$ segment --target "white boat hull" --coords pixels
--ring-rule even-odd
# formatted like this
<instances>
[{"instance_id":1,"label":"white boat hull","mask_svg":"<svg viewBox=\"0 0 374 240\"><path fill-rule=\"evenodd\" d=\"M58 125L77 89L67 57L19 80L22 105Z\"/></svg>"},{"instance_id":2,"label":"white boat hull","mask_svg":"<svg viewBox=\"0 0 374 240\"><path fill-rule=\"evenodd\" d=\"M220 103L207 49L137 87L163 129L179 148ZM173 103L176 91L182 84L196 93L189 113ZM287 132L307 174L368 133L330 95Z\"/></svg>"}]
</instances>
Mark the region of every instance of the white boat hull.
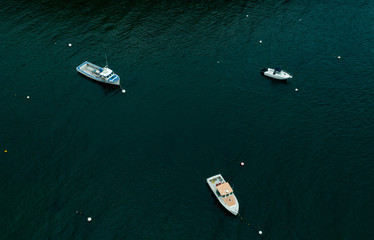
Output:
<instances>
[{"instance_id":1,"label":"white boat hull","mask_svg":"<svg viewBox=\"0 0 374 240\"><path fill-rule=\"evenodd\" d=\"M114 74L109 78L108 79L100 76L100 74L95 73L98 72L102 72L103 70L104 69L94 64L87 61L85 61L85 62L78 66L76 69L78 72L87 77L96 81L108 84L115 85L120 85L120 77L116 74L112 73Z\"/></svg>"},{"instance_id":2,"label":"white boat hull","mask_svg":"<svg viewBox=\"0 0 374 240\"><path fill-rule=\"evenodd\" d=\"M292 79L292 75L282 70L280 71L276 71L275 69L269 68L265 68L267 69L262 69L261 72L264 76L278 80L283 80L285 81L289 79Z\"/></svg>"},{"instance_id":3,"label":"white boat hull","mask_svg":"<svg viewBox=\"0 0 374 240\"><path fill-rule=\"evenodd\" d=\"M237 215L239 211L239 203L236 198L235 194L232 194L232 196L235 200L235 202L236 204L232 206L227 205L223 199L223 197L218 195L217 190L216 184L218 183L222 183L226 182L223 178L221 174L218 174L207 179L207 182L209 186L213 193L219 201L223 207L224 207L231 213L235 215Z\"/></svg>"}]
</instances>

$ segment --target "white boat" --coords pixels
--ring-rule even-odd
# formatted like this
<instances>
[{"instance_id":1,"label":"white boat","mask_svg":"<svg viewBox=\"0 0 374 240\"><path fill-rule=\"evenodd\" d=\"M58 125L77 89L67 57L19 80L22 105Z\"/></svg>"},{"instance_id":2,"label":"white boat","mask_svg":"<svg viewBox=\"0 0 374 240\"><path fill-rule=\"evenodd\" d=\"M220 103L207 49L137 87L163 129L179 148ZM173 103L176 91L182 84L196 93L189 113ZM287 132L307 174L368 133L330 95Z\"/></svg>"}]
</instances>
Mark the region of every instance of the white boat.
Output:
<instances>
[{"instance_id":1,"label":"white boat","mask_svg":"<svg viewBox=\"0 0 374 240\"><path fill-rule=\"evenodd\" d=\"M207 179L207 182L213 193L217 198L222 205L230 212L235 215L237 215L239 211L239 204L233 191L229 183L225 181L221 174L218 174Z\"/></svg>"},{"instance_id":2,"label":"white boat","mask_svg":"<svg viewBox=\"0 0 374 240\"><path fill-rule=\"evenodd\" d=\"M292 77L292 75L288 73L287 72L282 70L282 69L278 67L274 69L270 68L266 68L261 70L261 74L270 78L271 78L279 80L284 80L291 79Z\"/></svg>"},{"instance_id":3,"label":"white boat","mask_svg":"<svg viewBox=\"0 0 374 240\"><path fill-rule=\"evenodd\" d=\"M110 69L106 66L102 68L94 64L87 61L85 61L76 68L78 72L90 78L99 82L115 85L120 85L120 77L116 74Z\"/></svg>"}]
</instances>

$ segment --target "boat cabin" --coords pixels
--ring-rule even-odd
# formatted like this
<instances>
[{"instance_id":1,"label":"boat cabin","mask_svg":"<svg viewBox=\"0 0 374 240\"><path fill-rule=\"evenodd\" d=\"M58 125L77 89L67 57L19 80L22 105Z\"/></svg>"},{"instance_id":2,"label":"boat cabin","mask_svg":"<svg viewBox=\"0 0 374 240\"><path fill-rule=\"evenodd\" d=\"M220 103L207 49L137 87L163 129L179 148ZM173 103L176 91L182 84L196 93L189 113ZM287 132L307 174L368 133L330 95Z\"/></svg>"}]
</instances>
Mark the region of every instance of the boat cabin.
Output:
<instances>
[{"instance_id":1,"label":"boat cabin","mask_svg":"<svg viewBox=\"0 0 374 240\"><path fill-rule=\"evenodd\" d=\"M234 196L233 195L233 191L229 183L225 182L221 184L220 183L217 187L216 185L219 194L222 198L222 199L226 205L231 206L229 207L236 205L236 200Z\"/></svg>"},{"instance_id":2,"label":"boat cabin","mask_svg":"<svg viewBox=\"0 0 374 240\"><path fill-rule=\"evenodd\" d=\"M219 195L223 196L221 197L225 197L231 195L232 195L233 191L229 183L228 182L224 182L224 183L218 185L217 188Z\"/></svg>"},{"instance_id":3,"label":"boat cabin","mask_svg":"<svg viewBox=\"0 0 374 240\"><path fill-rule=\"evenodd\" d=\"M99 69L103 71L100 72L100 77L103 78L107 79L111 77L113 75L113 71L112 70L108 68L103 68L105 69Z\"/></svg>"}]
</instances>

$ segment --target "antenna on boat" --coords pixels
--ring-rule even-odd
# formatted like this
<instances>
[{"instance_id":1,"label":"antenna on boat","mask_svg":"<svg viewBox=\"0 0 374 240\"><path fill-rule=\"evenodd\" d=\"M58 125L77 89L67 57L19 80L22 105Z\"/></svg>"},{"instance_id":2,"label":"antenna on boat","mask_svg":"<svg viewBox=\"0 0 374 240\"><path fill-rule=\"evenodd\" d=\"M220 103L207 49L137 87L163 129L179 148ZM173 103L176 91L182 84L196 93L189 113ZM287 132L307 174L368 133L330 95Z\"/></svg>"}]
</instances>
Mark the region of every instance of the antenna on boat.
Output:
<instances>
[{"instance_id":1,"label":"antenna on boat","mask_svg":"<svg viewBox=\"0 0 374 240\"><path fill-rule=\"evenodd\" d=\"M107 56L105 52L106 64L106 68L108 68L108 65Z\"/></svg>"}]
</instances>

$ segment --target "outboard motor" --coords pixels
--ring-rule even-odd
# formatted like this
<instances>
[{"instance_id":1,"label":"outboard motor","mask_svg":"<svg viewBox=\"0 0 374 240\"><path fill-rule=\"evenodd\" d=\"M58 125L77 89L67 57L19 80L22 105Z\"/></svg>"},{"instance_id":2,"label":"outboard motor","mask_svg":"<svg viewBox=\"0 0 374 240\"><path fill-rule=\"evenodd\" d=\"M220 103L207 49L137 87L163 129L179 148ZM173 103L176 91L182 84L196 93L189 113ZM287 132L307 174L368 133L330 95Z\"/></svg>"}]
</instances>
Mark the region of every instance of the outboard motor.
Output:
<instances>
[{"instance_id":1,"label":"outboard motor","mask_svg":"<svg viewBox=\"0 0 374 240\"><path fill-rule=\"evenodd\" d=\"M262 69L260 73L262 74L260 75L264 75L264 73L269 69L265 68L263 69Z\"/></svg>"}]
</instances>

